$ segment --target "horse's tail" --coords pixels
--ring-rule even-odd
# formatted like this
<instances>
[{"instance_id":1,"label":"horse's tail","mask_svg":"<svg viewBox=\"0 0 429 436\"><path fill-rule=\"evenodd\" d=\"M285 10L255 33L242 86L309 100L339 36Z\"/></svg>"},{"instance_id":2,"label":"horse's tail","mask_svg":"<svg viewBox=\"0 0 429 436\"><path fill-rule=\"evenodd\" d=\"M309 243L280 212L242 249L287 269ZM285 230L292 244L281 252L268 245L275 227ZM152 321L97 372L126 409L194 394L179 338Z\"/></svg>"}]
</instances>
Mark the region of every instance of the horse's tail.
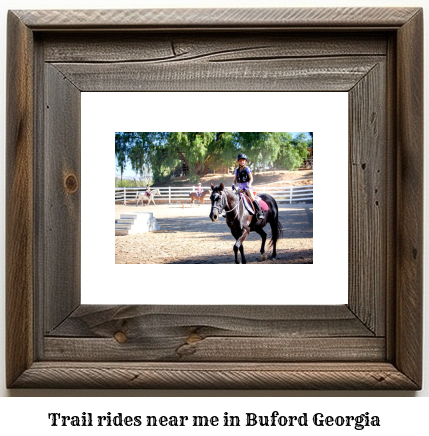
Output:
<instances>
[{"instance_id":1,"label":"horse's tail","mask_svg":"<svg viewBox=\"0 0 429 436\"><path fill-rule=\"evenodd\" d=\"M276 222L273 223L272 230L272 235L270 243L270 247L272 247L278 240L279 239L283 238L283 228L279 220L278 219L278 215L277 217Z\"/></svg>"},{"instance_id":2,"label":"horse's tail","mask_svg":"<svg viewBox=\"0 0 429 436\"><path fill-rule=\"evenodd\" d=\"M273 216L271 224L271 236L270 247L272 247L278 240L279 239L283 238L283 228L279 220L279 216L277 204L273 198L272 204L272 208Z\"/></svg>"}]
</instances>

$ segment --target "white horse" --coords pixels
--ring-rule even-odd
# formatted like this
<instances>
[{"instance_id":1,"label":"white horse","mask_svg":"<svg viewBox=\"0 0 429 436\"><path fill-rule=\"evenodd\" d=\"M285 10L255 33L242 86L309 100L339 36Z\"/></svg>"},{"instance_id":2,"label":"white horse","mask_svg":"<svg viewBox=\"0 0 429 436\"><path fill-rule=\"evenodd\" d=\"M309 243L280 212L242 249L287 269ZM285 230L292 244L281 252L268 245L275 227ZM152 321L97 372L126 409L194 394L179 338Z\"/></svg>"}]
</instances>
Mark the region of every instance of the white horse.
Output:
<instances>
[{"instance_id":1,"label":"white horse","mask_svg":"<svg viewBox=\"0 0 429 436\"><path fill-rule=\"evenodd\" d=\"M136 194L136 198L137 202L136 203L136 207L138 206L140 199L142 203L142 206L144 206L144 200L147 199L148 201L147 207L152 201L155 206L156 206L156 204L154 200L154 196L157 195L161 195L160 191L157 189L153 190L151 190L150 195L146 195L148 194L145 192L137 192Z\"/></svg>"}]
</instances>

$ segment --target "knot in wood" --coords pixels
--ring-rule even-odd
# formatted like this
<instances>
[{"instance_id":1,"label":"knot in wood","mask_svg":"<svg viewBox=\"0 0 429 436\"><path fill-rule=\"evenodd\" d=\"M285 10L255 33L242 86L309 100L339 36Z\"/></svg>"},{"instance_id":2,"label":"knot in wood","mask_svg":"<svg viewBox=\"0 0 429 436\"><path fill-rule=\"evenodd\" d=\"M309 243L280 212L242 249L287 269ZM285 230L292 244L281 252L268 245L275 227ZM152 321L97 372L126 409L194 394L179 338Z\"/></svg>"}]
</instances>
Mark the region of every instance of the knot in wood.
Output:
<instances>
[{"instance_id":1,"label":"knot in wood","mask_svg":"<svg viewBox=\"0 0 429 436\"><path fill-rule=\"evenodd\" d=\"M186 340L185 344L192 344L201 341L203 339L202 336L199 335L195 333L192 333Z\"/></svg>"},{"instance_id":2,"label":"knot in wood","mask_svg":"<svg viewBox=\"0 0 429 436\"><path fill-rule=\"evenodd\" d=\"M78 182L76 176L72 174L69 174L65 179L65 186L68 192L69 193L73 193L77 191L78 187Z\"/></svg>"},{"instance_id":3,"label":"knot in wood","mask_svg":"<svg viewBox=\"0 0 429 436\"><path fill-rule=\"evenodd\" d=\"M114 339L119 343L123 343L127 342L128 339L126 334L125 333L121 331L117 331L114 335Z\"/></svg>"}]
</instances>

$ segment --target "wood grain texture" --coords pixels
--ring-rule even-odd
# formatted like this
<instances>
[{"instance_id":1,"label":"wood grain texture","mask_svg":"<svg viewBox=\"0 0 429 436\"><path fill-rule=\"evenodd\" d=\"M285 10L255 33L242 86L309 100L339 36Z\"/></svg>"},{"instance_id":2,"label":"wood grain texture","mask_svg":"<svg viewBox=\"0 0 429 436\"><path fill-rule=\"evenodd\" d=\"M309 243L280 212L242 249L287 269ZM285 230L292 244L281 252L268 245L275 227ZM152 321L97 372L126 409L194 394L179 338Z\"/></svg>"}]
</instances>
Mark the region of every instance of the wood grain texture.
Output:
<instances>
[{"instance_id":1,"label":"wood grain texture","mask_svg":"<svg viewBox=\"0 0 429 436\"><path fill-rule=\"evenodd\" d=\"M398 367L417 383L422 384L422 353L423 269L423 204L424 200L423 185L424 164L423 121L423 14L421 10L414 18L400 29L398 33L397 78L401 86L397 95L398 120L397 125L398 176L397 229L397 255L396 272L397 334L396 339Z\"/></svg>"},{"instance_id":2,"label":"wood grain texture","mask_svg":"<svg viewBox=\"0 0 429 436\"><path fill-rule=\"evenodd\" d=\"M242 336L234 337L226 337L217 335L201 338L198 334L180 335L180 329L171 329L170 336L159 336L150 329L145 336L136 336L128 337L121 331L115 332L113 337L109 339L67 338L46 338L44 360L51 361L73 361L92 362L109 361L116 362L122 360L125 353L128 362L232 362L342 362L346 361L363 362L383 362L385 358L385 340L381 338L349 338L345 337L335 338L318 337L312 338L299 335L295 338L251 337Z\"/></svg>"},{"instance_id":3,"label":"wood grain texture","mask_svg":"<svg viewBox=\"0 0 429 436\"><path fill-rule=\"evenodd\" d=\"M188 35L167 34L160 37L146 34L126 38L103 34L90 39L77 35L57 45L47 37L46 60L51 62L82 91L98 91L102 89L110 91L246 91L250 89L265 91L297 91L330 90L347 91L371 70L377 60L381 61L387 50L385 38L379 36L365 37L357 43L355 38L346 33L334 39L331 35L301 35L269 34L261 35L223 34L214 36L203 33ZM109 40L109 56L102 55L102 41L105 45Z\"/></svg>"},{"instance_id":4,"label":"wood grain texture","mask_svg":"<svg viewBox=\"0 0 429 436\"><path fill-rule=\"evenodd\" d=\"M44 362L35 364L15 383L14 387L49 388L70 388L127 389L244 389L252 390L261 389L309 389L316 390L327 389L350 390L366 389L371 390L416 389L416 385L389 363L321 363L315 364L302 362L297 364L230 363L226 364L202 363L195 364L189 363L172 365L171 363L129 363L125 365L121 363L66 363Z\"/></svg>"},{"instance_id":5,"label":"wood grain texture","mask_svg":"<svg viewBox=\"0 0 429 436\"><path fill-rule=\"evenodd\" d=\"M390 110L386 113L387 121L386 138L388 146L385 159L388 170L385 182L387 198L391 199L386 206L386 218L385 229L387 238L386 243L386 291L385 295L386 301L386 330L388 333L386 336L386 357L387 361L394 361L396 350L396 281L396 257L397 205L397 149L396 144L397 136L396 132L397 116L397 102L396 98L397 90L397 76L396 72L397 64L397 53L396 34L391 34L388 38L387 69L386 80L386 88L387 92L386 105Z\"/></svg>"},{"instance_id":6,"label":"wood grain texture","mask_svg":"<svg viewBox=\"0 0 429 436\"><path fill-rule=\"evenodd\" d=\"M33 92L34 86L32 73L33 69L32 61L33 57L31 32L12 14L8 14L7 69L7 93L8 109L6 113L7 130L6 135L6 263L6 358L7 362L6 380L9 385L31 365L33 350L33 223L33 195L34 191L33 170Z\"/></svg>"},{"instance_id":7,"label":"wood grain texture","mask_svg":"<svg viewBox=\"0 0 429 436\"><path fill-rule=\"evenodd\" d=\"M237 28L255 27L259 28L270 27L278 27L282 29L299 28L332 28L336 27L355 28L385 28L401 26L415 15L418 8L352 8L340 7L338 8L329 8L245 9L210 9L150 9L128 10L48 10L14 11L27 26L33 29L43 30L66 29L152 29L160 28L164 30L170 28L190 29L195 28Z\"/></svg>"},{"instance_id":8,"label":"wood grain texture","mask_svg":"<svg viewBox=\"0 0 429 436\"><path fill-rule=\"evenodd\" d=\"M349 214L349 290L349 306L363 323L377 335L385 336L386 304L386 255L387 237L386 228L387 212L390 201L387 196L386 185L388 171L386 159L387 153L386 133L387 125L385 103L387 98L385 81L386 71L386 62L380 62L360 81L352 89L349 94ZM360 289L360 292L354 292L355 289Z\"/></svg>"},{"instance_id":9,"label":"wood grain texture","mask_svg":"<svg viewBox=\"0 0 429 436\"><path fill-rule=\"evenodd\" d=\"M43 232L44 246L40 254L45 259L44 280L45 309L44 318L45 333L62 322L80 303L80 293L75 290L80 290L80 222L81 218L80 199L80 163L81 159L80 140L80 111L75 110L80 104L80 91L52 66L46 63L44 75L45 79L44 113L45 148L46 152L40 168L44 175L43 185L44 193L43 216L44 227Z\"/></svg>"},{"instance_id":10,"label":"wood grain texture","mask_svg":"<svg viewBox=\"0 0 429 436\"><path fill-rule=\"evenodd\" d=\"M129 361L325 361L340 361L349 359L365 361L383 361L385 354L385 338L376 338L346 306L146 306L81 306L46 337L44 360L63 360L98 361L102 358L113 361L120 359L125 348Z\"/></svg>"},{"instance_id":11,"label":"wood grain texture","mask_svg":"<svg viewBox=\"0 0 429 436\"><path fill-rule=\"evenodd\" d=\"M342 8L296 9L200 10L76 11L17 11L9 16L9 46L8 71L8 181L8 202L17 205L8 209L7 222L9 263L7 275L8 387L302 389L417 389L421 388L422 258L422 63L421 59L422 11L415 8ZM350 281L348 306L290 307L241 306L237 307L79 306L80 174L80 91L102 91L211 90L276 91L281 90L350 91ZM395 211L398 218L387 218Z\"/></svg>"},{"instance_id":12,"label":"wood grain texture","mask_svg":"<svg viewBox=\"0 0 429 436\"><path fill-rule=\"evenodd\" d=\"M110 64L54 63L55 67L80 89L87 92L107 91L114 92L136 91L249 91L348 91L372 69L375 63L382 61L378 57L358 58L345 58L268 60L264 59L239 62L192 62L147 64L143 63Z\"/></svg>"},{"instance_id":13,"label":"wood grain texture","mask_svg":"<svg viewBox=\"0 0 429 436\"><path fill-rule=\"evenodd\" d=\"M166 337L174 332L187 337L192 334L197 335L202 339L214 335L222 337L293 337L301 336L310 337L366 337L374 335L353 313L346 305L326 306L201 306L139 305L123 306L81 305L62 323L50 332L48 336L100 338L112 338L117 331L123 331L130 340L146 336Z\"/></svg>"},{"instance_id":14,"label":"wood grain texture","mask_svg":"<svg viewBox=\"0 0 429 436\"><path fill-rule=\"evenodd\" d=\"M143 33L110 33L100 32L89 36L78 33L53 38L49 33L43 35L45 62L82 63L111 63L142 62L149 63L195 61L218 62L280 59L301 58L316 58L348 56L366 56L387 55L386 37L376 34L363 35L357 40L353 34L343 32L335 36L329 33L303 33L298 34L279 32L243 32L237 33L220 33L193 32L192 34L167 32L161 34ZM108 39L109 49L106 53L106 43Z\"/></svg>"}]
</instances>

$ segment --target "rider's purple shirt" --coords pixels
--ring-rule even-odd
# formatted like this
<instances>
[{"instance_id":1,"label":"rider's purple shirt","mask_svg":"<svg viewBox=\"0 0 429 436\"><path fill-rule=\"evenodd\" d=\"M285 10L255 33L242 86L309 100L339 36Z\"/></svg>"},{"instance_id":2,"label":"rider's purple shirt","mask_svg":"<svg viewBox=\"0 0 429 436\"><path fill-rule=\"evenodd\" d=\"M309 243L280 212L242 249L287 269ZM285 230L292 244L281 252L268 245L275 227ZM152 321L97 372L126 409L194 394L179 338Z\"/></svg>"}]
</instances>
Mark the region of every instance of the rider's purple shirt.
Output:
<instances>
[{"instance_id":1,"label":"rider's purple shirt","mask_svg":"<svg viewBox=\"0 0 429 436\"><path fill-rule=\"evenodd\" d=\"M246 190L250 189L249 188L249 181L245 181L247 182L241 183L239 181L238 185L239 189ZM251 172L250 168L246 166L245 169L245 170L249 175ZM235 170L235 175L237 176L238 169Z\"/></svg>"}]
</instances>

